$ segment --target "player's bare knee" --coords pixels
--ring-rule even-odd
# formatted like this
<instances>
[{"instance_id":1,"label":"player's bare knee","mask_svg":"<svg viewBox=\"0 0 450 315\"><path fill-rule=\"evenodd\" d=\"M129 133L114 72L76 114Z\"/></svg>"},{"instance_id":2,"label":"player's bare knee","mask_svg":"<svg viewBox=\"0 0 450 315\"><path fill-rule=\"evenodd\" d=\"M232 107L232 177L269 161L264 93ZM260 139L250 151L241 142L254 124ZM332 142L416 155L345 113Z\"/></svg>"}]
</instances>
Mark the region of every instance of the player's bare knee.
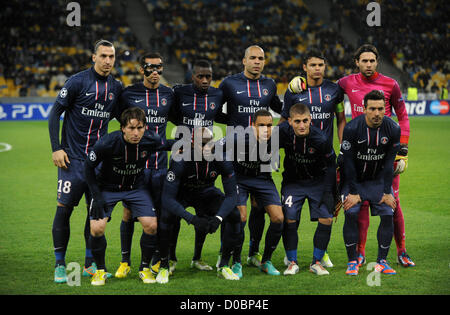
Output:
<instances>
[{"instance_id":1,"label":"player's bare knee","mask_svg":"<svg viewBox=\"0 0 450 315\"><path fill-rule=\"evenodd\" d=\"M139 221L141 222L143 229L143 231L147 234L156 234L157 230L157 223L156 219L149 218L143 219L141 217Z\"/></svg>"},{"instance_id":2,"label":"player's bare knee","mask_svg":"<svg viewBox=\"0 0 450 315\"><path fill-rule=\"evenodd\" d=\"M287 224L291 224L296 223L296 220L293 220L285 218L285 223Z\"/></svg>"},{"instance_id":3,"label":"player's bare knee","mask_svg":"<svg viewBox=\"0 0 450 315\"><path fill-rule=\"evenodd\" d=\"M277 214L272 214L270 217L270 221L274 223L283 223L284 221L284 217L283 213L275 213Z\"/></svg>"},{"instance_id":4,"label":"player's bare knee","mask_svg":"<svg viewBox=\"0 0 450 315\"><path fill-rule=\"evenodd\" d=\"M99 237L105 234L106 225L106 221L104 220L91 220L90 225L90 231L91 235L95 237Z\"/></svg>"},{"instance_id":5,"label":"player's bare knee","mask_svg":"<svg viewBox=\"0 0 450 315\"><path fill-rule=\"evenodd\" d=\"M124 222L128 222L132 219L132 215L131 211L127 208L124 207L123 215L122 219Z\"/></svg>"},{"instance_id":6,"label":"player's bare knee","mask_svg":"<svg viewBox=\"0 0 450 315\"><path fill-rule=\"evenodd\" d=\"M332 225L332 223L333 219L331 218L320 218L318 219L319 223L326 225Z\"/></svg>"}]
</instances>

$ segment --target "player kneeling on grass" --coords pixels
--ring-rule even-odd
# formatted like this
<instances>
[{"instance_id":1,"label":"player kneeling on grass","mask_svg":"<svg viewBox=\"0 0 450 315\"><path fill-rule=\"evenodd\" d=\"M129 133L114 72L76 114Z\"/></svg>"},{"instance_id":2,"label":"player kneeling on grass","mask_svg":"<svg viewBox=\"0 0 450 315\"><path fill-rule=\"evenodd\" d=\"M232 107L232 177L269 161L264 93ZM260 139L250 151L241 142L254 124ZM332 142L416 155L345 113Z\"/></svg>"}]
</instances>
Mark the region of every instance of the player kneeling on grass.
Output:
<instances>
[{"instance_id":1,"label":"player kneeling on grass","mask_svg":"<svg viewBox=\"0 0 450 315\"><path fill-rule=\"evenodd\" d=\"M188 154L178 152L172 155L163 189L162 198L163 202L161 223L160 229L161 233L160 237L161 241L160 248L161 260L160 273L168 268L168 236L174 216L180 217L190 224L194 225L196 231L194 255L191 266L197 264L209 266L201 261L201 252L207 233L214 234L222 223L223 227L221 231L222 247L222 258L218 267L218 276L228 280L239 280L238 276L234 274L228 266L232 251L240 234L240 216L236 207L237 195L236 181L232 162L226 160L225 156L221 159L215 159L215 146L212 133L209 129L201 127L193 130L194 134L192 144L187 143L186 145L191 145L193 150ZM214 184L219 175L221 175L224 192L223 194ZM195 216L185 209L190 206L195 209ZM201 270L212 270L212 268L201 268L195 267Z\"/></svg>"},{"instance_id":2,"label":"player kneeling on grass","mask_svg":"<svg viewBox=\"0 0 450 315\"><path fill-rule=\"evenodd\" d=\"M281 190L285 220L283 232L283 240L289 267L285 270L284 275L296 274L299 270L297 262L297 253L298 237L297 230L303 204L308 198L311 220L318 222L313 241L314 246L312 262L310 266L310 271L318 275L325 275L329 273L320 262L324 255L330 239L333 214L335 208L334 201L334 189L336 170L336 156L331 142L323 131L311 125L311 115L308 106L304 104L298 103L292 106L290 110L290 118L279 125L280 148L284 148L285 154L283 163L284 167L282 186Z\"/></svg>"},{"instance_id":3,"label":"player kneeling on grass","mask_svg":"<svg viewBox=\"0 0 450 315\"><path fill-rule=\"evenodd\" d=\"M345 221L343 229L344 239L349 262L346 274L351 275L358 275L357 249L358 237L358 214L364 200L370 203L371 214L380 216L380 223L377 234L378 244L378 256L375 270L385 274L393 274L397 273L387 264L386 259L393 236L393 215L396 204L392 191L393 169L395 156L400 148L400 126L385 114L385 99L383 93L377 90L373 90L364 96L364 115L359 116L348 123L344 129L343 140L341 147L344 163L344 181L342 189L343 199L343 206L345 213Z\"/></svg>"},{"instance_id":4,"label":"player kneeling on grass","mask_svg":"<svg viewBox=\"0 0 450 315\"><path fill-rule=\"evenodd\" d=\"M105 253L107 244L105 236L105 229L115 205L120 201L125 202L130 208L132 215L142 224L143 230L140 242L141 248L141 264L139 270L139 277L146 283L154 283L155 279L149 268L149 263L154 253L157 242L156 236L157 226L156 214L153 207L152 199L144 183L144 174L145 164L150 154L157 151L170 149L172 141L165 141L155 134L145 131L146 121L145 111L136 107L125 110L120 117L121 130L110 133L97 142L89 153L85 165L86 180L93 197L90 207L90 219L92 253L98 269L91 279L91 285L104 285L106 278ZM102 162L97 175L96 167Z\"/></svg>"}]
</instances>

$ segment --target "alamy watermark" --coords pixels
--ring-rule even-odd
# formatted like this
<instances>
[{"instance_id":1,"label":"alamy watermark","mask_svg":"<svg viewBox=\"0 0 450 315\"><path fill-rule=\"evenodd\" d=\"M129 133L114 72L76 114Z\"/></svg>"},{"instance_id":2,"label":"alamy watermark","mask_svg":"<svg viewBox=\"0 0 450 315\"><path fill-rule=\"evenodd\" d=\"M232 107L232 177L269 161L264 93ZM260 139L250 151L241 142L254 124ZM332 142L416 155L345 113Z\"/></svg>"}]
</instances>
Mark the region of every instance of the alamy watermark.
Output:
<instances>
[{"instance_id":1,"label":"alamy watermark","mask_svg":"<svg viewBox=\"0 0 450 315\"><path fill-rule=\"evenodd\" d=\"M81 7L79 3L77 2L69 2L66 7L66 11L72 11L67 15L66 20L66 24L69 26L81 26Z\"/></svg>"},{"instance_id":2,"label":"alamy watermark","mask_svg":"<svg viewBox=\"0 0 450 315\"><path fill-rule=\"evenodd\" d=\"M367 270L369 271L373 269L373 271L367 276L366 281L367 285L371 287L376 286L381 286L381 273L375 269L375 267L377 264L376 262L372 262L367 265Z\"/></svg>"},{"instance_id":3,"label":"alamy watermark","mask_svg":"<svg viewBox=\"0 0 450 315\"><path fill-rule=\"evenodd\" d=\"M367 15L366 21L367 25L371 27L376 26L381 26L381 8L379 3L374 1L373 2L369 2L366 7L366 10L371 12Z\"/></svg>"},{"instance_id":4,"label":"alamy watermark","mask_svg":"<svg viewBox=\"0 0 450 315\"><path fill-rule=\"evenodd\" d=\"M176 161L200 161L205 160L209 162L214 161L222 161L225 159L228 161L235 161L247 168L259 168L259 172L271 172L279 163L279 127L256 127L250 126L246 128L239 126L228 126L226 130L226 136L216 140L213 139L213 132L206 127L200 127L193 130L185 126L177 126L175 133L174 138L179 139L172 147L172 158ZM256 128L260 128L258 132Z\"/></svg>"}]
</instances>

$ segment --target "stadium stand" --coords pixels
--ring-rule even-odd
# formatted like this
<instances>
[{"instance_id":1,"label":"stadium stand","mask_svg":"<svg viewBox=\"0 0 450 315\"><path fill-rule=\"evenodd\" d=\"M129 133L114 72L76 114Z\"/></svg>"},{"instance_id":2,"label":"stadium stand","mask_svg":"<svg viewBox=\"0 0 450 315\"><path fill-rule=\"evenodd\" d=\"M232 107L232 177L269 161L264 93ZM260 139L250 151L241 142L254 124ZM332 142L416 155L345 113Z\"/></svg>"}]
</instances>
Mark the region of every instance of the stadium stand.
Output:
<instances>
[{"instance_id":1,"label":"stadium stand","mask_svg":"<svg viewBox=\"0 0 450 315\"><path fill-rule=\"evenodd\" d=\"M300 71L302 54L310 46L320 47L328 57L330 66L327 75L330 79L336 79L352 71L351 59L349 53L354 51L354 47L348 46L337 32L328 28L309 11L302 0L289 1L253 0L248 1L236 0L221 2L210 0L143 0L155 20L156 28L166 43L185 67L188 74L193 60L200 58L207 58L212 61L214 72L214 80L213 85L217 86L225 76L242 71L242 61L244 49L252 44L258 44L265 50L267 63L264 73L275 80L279 86L278 91L284 93L289 80Z\"/></svg>"},{"instance_id":2,"label":"stadium stand","mask_svg":"<svg viewBox=\"0 0 450 315\"><path fill-rule=\"evenodd\" d=\"M96 40L103 38L112 41L115 45L117 58L114 74L126 85L131 83L135 78L135 66L132 62L142 49L126 23L114 16L110 0L78 1L82 9L81 20L81 27L71 27L66 24L66 18L69 13L66 9L67 1L58 0L48 1L24 1L14 0L3 3L0 18L2 22L2 31L0 35L0 97L5 96L11 97L24 96L55 96L67 78L71 75L90 66L93 45Z\"/></svg>"},{"instance_id":3,"label":"stadium stand","mask_svg":"<svg viewBox=\"0 0 450 315\"><path fill-rule=\"evenodd\" d=\"M334 2L335 12L343 12L348 20L352 22L353 27L359 32L361 40L371 42L388 55L393 64L408 76L409 84L423 91L435 93L440 89L447 86L450 79L450 63L448 59L450 34L448 32L449 25L448 20L448 13L450 9L450 3L446 1L431 1L419 0L397 1L381 1L381 27L368 27L365 18L361 14L369 1L355 0ZM392 30L386 33L386 29Z\"/></svg>"},{"instance_id":4,"label":"stadium stand","mask_svg":"<svg viewBox=\"0 0 450 315\"><path fill-rule=\"evenodd\" d=\"M153 19L157 34L150 39L166 52L172 52L174 56L185 68L185 83L190 80L191 65L195 59L207 58L212 61L214 72L213 86L217 86L225 76L242 71L242 59L245 48L256 43L263 47L266 53L267 63L264 74L274 79L278 86L278 93L283 93L290 79L300 72L302 55L308 47L315 46L323 50L328 59L327 78L335 80L353 71L352 54L356 48L347 43L340 34L340 25L343 19L349 20L360 35L360 44L368 42L375 44L409 80L408 85L402 86L403 91L409 86L415 86L421 91L437 93L450 82L448 54L449 37L446 16L450 3L445 1L410 0L406 1L382 1L382 28L368 27L363 14L368 0L329 1L333 25L326 25L309 10L303 0L246 0L215 1L211 0L138 0L144 3ZM83 9L81 27L71 27L66 24L67 10L67 1L49 0L38 2L13 0L5 3L0 12L3 30L0 35L0 97L37 96L55 96L68 76L89 66L93 41L103 38L113 41L116 47L116 65L113 73L126 86L140 79L136 74L135 63L137 56L143 52L143 47L129 27L125 18L113 10L112 0L77 1Z\"/></svg>"}]
</instances>

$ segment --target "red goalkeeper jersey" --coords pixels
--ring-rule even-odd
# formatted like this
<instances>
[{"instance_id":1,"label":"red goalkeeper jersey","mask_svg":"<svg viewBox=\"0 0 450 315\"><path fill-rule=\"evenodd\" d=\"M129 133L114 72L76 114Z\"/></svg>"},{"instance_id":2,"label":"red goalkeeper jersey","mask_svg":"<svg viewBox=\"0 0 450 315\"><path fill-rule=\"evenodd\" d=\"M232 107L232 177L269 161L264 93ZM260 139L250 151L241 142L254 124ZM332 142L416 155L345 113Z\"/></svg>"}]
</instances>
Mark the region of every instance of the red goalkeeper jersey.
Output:
<instances>
[{"instance_id":1,"label":"red goalkeeper jersey","mask_svg":"<svg viewBox=\"0 0 450 315\"><path fill-rule=\"evenodd\" d=\"M373 90L382 90L385 96L385 101L386 115L390 117L394 111L396 115L401 129L401 135L400 142L406 144L409 142L410 128L409 120L406 107L401 94L400 88L396 80L376 72L374 75L369 78L364 77L361 73L353 74L344 77L338 80L338 84L348 96L351 105L352 119L362 114L364 108L363 99L366 94Z\"/></svg>"}]
</instances>

